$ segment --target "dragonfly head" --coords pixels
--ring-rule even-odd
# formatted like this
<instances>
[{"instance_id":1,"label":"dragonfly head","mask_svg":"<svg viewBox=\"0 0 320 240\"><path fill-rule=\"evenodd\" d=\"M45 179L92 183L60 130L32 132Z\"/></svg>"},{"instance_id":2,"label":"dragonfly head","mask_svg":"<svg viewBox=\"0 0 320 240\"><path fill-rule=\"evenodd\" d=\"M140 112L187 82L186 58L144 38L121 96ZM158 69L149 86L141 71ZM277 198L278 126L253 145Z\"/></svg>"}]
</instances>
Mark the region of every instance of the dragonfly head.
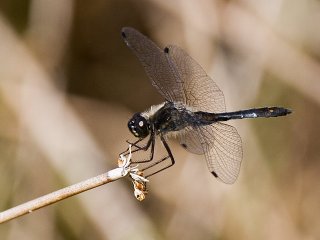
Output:
<instances>
[{"instance_id":1,"label":"dragonfly head","mask_svg":"<svg viewBox=\"0 0 320 240\"><path fill-rule=\"evenodd\" d=\"M148 120L139 113L135 113L128 123L128 127L131 133L136 137L140 138L144 138L149 135L150 131L150 124Z\"/></svg>"}]
</instances>

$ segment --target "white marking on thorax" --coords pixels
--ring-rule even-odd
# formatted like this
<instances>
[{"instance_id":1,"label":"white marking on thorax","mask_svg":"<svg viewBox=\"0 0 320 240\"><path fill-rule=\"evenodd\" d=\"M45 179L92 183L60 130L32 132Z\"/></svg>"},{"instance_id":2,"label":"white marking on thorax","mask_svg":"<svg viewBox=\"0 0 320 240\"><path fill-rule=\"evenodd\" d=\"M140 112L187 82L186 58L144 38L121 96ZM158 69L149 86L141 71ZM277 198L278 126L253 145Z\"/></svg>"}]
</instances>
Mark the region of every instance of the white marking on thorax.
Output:
<instances>
[{"instance_id":1,"label":"white marking on thorax","mask_svg":"<svg viewBox=\"0 0 320 240\"><path fill-rule=\"evenodd\" d=\"M162 103L157 105L153 105L147 110L141 113L141 114L145 119L149 119L151 117L161 108L165 105L165 102Z\"/></svg>"},{"instance_id":2,"label":"white marking on thorax","mask_svg":"<svg viewBox=\"0 0 320 240\"><path fill-rule=\"evenodd\" d=\"M162 103L157 105L153 105L147 110L141 113L141 114L144 118L149 119L161 108L167 103L165 102ZM193 107L188 106L183 103L179 102L174 102L174 107L178 109L186 109L186 110L191 112L195 111L199 111L192 108Z\"/></svg>"}]
</instances>

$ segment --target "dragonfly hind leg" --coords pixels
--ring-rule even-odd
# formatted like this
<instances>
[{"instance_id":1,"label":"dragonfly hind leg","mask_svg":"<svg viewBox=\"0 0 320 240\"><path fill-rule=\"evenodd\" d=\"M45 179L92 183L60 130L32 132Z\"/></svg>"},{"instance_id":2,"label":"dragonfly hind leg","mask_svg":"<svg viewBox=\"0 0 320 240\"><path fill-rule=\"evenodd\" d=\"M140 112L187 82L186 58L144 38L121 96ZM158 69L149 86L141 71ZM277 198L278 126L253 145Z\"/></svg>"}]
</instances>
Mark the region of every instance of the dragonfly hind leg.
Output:
<instances>
[{"instance_id":1,"label":"dragonfly hind leg","mask_svg":"<svg viewBox=\"0 0 320 240\"><path fill-rule=\"evenodd\" d=\"M149 170L150 168L150 173L146 174L145 177L146 178L147 178L160 172L174 165L175 163L175 161L171 151L166 141L163 136L160 136L161 141L166 150L168 154L167 156L160 159L145 167L140 170L142 171ZM164 161L169 161L168 163L161 167L161 168L154 171L151 170L161 163L166 162Z\"/></svg>"}]
</instances>

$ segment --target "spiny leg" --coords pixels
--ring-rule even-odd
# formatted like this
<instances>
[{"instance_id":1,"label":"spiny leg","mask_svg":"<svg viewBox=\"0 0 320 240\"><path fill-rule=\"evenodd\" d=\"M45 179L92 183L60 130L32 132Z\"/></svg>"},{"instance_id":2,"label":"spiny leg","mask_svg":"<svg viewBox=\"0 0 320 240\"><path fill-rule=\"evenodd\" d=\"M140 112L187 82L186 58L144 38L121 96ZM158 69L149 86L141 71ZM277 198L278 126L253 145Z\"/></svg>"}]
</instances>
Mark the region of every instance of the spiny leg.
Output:
<instances>
[{"instance_id":1,"label":"spiny leg","mask_svg":"<svg viewBox=\"0 0 320 240\"><path fill-rule=\"evenodd\" d=\"M140 139L139 139L133 143L132 143L127 140L126 141L127 143L139 149L131 150L131 154L133 151L137 151L140 150L141 146L140 148L137 144L143 140L141 137ZM131 147L129 147L124 151L122 152L118 155L122 155L127 156L129 153L129 148Z\"/></svg>"},{"instance_id":2,"label":"spiny leg","mask_svg":"<svg viewBox=\"0 0 320 240\"><path fill-rule=\"evenodd\" d=\"M145 158L147 159L137 160L132 160L133 163L142 163L149 162L153 160L154 151L155 143L155 134L153 133L151 133L147 143L143 146L139 146L138 143L142 141L144 139L141 138L136 141L132 143L128 141L126 142L132 145L132 146L136 148L131 150L131 154L136 153L140 151L145 151L150 150L150 153L148 157ZM122 154L126 157L127 156L130 154L129 149L129 147L127 150L121 153Z\"/></svg>"},{"instance_id":3,"label":"spiny leg","mask_svg":"<svg viewBox=\"0 0 320 240\"><path fill-rule=\"evenodd\" d=\"M155 135L153 134L151 134L147 144L145 145L147 146L142 147L134 152L141 151L148 151L146 150L150 149L150 153L148 158L141 160L134 160L131 162L136 163L144 163L152 161L154 156L155 140Z\"/></svg>"},{"instance_id":4,"label":"spiny leg","mask_svg":"<svg viewBox=\"0 0 320 240\"><path fill-rule=\"evenodd\" d=\"M143 146L139 146L138 143L144 140L144 138L140 138L136 141L135 142L131 142L128 140L126 140L127 143L136 148L134 149L132 149L131 152L132 153L143 150L144 151L148 150L148 147L149 149L151 143L152 143L153 134L151 134L149 139L147 143ZM122 155L127 156L129 153L129 147L124 151L119 154L124 154Z\"/></svg>"},{"instance_id":5,"label":"spiny leg","mask_svg":"<svg viewBox=\"0 0 320 240\"><path fill-rule=\"evenodd\" d=\"M174 165L175 161L171 151L167 143L162 135L161 134L160 138L168 154L169 155L157 161L146 167L140 170L143 171L144 171L153 167L163 162L168 159L170 159L170 163L162 168L156 171L145 176L145 178L147 178L166 169Z\"/></svg>"}]
</instances>

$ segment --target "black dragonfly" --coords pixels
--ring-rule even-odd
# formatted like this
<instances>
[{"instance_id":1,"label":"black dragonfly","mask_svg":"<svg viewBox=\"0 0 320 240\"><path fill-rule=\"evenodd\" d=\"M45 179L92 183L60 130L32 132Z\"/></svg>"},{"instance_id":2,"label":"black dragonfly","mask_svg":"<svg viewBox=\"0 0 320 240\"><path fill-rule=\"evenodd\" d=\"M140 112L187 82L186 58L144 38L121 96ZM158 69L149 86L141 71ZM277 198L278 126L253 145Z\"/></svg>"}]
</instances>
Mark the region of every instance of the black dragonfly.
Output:
<instances>
[{"instance_id":1,"label":"black dragonfly","mask_svg":"<svg viewBox=\"0 0 320 240\"><path fill-rule=\"evenodd\" d=\"M125 27L122 31L122 36L125 42L141 62L152 84L166 101L143 112L135 113L128 123L128 127L132 134L139 139L132 143L134 148L133 152L142 151L151 151L147 158L136 162L149 162L148 169L161 163L168 161L162 168L147 175L148 177L171 166L175 163L173 155L167 142L167 138L173 135L177 137L182 147L194 154L204 154L210 172L217 178L225 183L234 183L238 176L242 159L242 144L240 136L235 128L222 122L235 119L284 116L291 113L289 109L278 107L266 107L230 112L226 112L225 102L223 93L212 79L206 73L198 63L183 50L177 46L169 45L162 50L155 43L133 28ZM159 137L167 153L164 158L154 160L155 139ZM141 144L145 138L147 142Z\"/></svg>"}]
</instances>

